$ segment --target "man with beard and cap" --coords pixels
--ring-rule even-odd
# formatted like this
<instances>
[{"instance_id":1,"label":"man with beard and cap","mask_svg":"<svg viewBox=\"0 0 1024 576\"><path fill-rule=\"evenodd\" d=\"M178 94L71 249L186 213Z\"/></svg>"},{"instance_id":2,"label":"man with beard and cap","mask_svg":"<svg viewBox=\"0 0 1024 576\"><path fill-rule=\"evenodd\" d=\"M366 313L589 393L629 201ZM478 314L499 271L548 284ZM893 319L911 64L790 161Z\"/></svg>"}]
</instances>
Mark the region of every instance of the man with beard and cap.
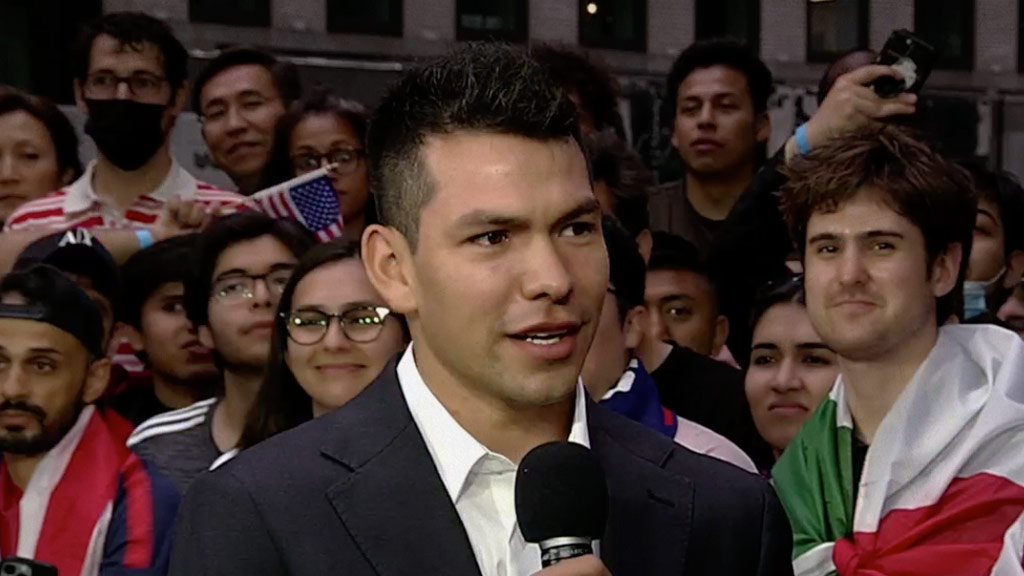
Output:
<instances>
[{"instance_id":1,"label":"man with beard and cap","mask_svg":"<svg viewBox=\"0 0 1024 576\"><path fill-rule=\"evenodd\" d=\"M78 108L87 116L85 131L97 145L98 158L87 167L83 175L69 186L23 205L6 220L6 233L0 240L0 259L18 254L28 244L45 234L38 229L99 228L110 228L100 238L119 261L165 237L200 227L218 205L238 203L241 197L198 181L170 156L170 135L174 122L186 104L188 88L186 80L187 52L165 23L139 12L110 13L84 28L74 54L74 92Z\"/></svg>"},{"instance_id":2,"label":"man with beard and cap","mask_svg":"<svg viewBox=\"0 0 1024 576\"><path fill-rule=\"evenodd\" d=\"M54 565L61 575L160 575L166 572L179 496L172 483L156 474L124 444L131 426L120 417L93 406L108 383L110 364L103 351L103 328L99 309L72 280L51 266L39 265L5 276L0 283L0 511L0 556L6 559L16 556Z\"/></svg>"}]
</instances>

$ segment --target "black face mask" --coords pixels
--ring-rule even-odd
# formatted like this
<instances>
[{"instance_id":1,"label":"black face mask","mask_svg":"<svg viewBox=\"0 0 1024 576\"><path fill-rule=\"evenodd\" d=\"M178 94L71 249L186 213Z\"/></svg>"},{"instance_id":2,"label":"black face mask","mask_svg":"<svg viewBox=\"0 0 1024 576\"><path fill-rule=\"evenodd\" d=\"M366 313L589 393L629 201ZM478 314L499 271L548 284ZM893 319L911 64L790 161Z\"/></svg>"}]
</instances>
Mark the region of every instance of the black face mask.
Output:
<instances>
[{"instance_id":1,"label":"black face mask","mask_svg":"<svg viewBox=\"0 0 1024 576\"><path fill-rule=\"evenodd\" d=\"M150 160L166 140L162 124L167 105L142 103L130 100L102 100L86 99L89 116L85 124L85 132L93 139L102 155L119 168L126 171L137 170Z\"/></svg>"}]
</instances>

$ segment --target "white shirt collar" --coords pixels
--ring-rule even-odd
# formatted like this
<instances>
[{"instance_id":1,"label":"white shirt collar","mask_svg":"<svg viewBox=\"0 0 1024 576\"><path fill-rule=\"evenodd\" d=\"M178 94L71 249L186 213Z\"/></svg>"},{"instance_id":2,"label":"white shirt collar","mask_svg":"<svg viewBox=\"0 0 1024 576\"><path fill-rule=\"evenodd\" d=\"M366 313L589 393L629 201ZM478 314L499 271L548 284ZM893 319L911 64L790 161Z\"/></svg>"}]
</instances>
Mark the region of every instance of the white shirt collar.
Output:
<instances>
[{"instance_id":1,"label":"white shirt collar","mask_svg":"<svg viewBox=\"0 0 1024 576\"><path fill-rule=\"evenodd\" d=\"M197 180L177 163L173 158L171 166L162 183L152 192L144 195L165 202L177 197L188 199L194 198L197 194ZM102 202L102 198L97 194L93 186L93 177L96 164L96 159L89 163L81 177L71 184L68 188L64 203L64 210L66 214L81 212L89 209L97 202Z\"/></svg>"},{"instance_id":2,"label":"white shirt collar","mask_svg":"<svg viewBox=\"0 0 1024 576\"><path fill-rule=\"evenodd\" d=\"M400 359L397 369L399 383L413 418L421 433L452 502L457 501L475 465L483 458L489 456L508 461L505 457L490 451L465 430L451 415L426 385L415 363L412 343ZM578 380L573 418L568 440L590 448L590 443L586 412L586 397L582 382Z\"/></svg>"}]
</instances>

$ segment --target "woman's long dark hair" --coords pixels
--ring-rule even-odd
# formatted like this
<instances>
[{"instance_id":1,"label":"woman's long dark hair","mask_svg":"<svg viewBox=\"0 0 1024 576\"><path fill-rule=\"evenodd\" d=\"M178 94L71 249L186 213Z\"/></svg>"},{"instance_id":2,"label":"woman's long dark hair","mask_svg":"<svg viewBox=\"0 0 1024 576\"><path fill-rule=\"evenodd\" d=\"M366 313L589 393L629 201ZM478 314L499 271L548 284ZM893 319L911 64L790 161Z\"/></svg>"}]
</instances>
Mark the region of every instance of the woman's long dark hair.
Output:
<instances>
[{"instance_id":1,"label":"woman's long dark hair","mask_svg":"<svg viewBox=\"0 0 1024 576\"><path fill-rule=\"evenodd\" d=\"M789 276L784 276L768 282L758 290L753 303L750 327L751 339L761 317L771 308L782 303L793 303L805 306L804 285L803 274Z\"/></svg>"},{"instance_id":2,"label":"woman's long dark hair","mask_svg":"<svg viewBox=\"0 0 1024 576\"><path fill-rule=\"evenodd\" d=\"M280 315L291 310L295 290L298 283L311 272L327 264L359 257L359 243L347 240L337 240L312 247L301 259L292 274L280 298L272 334L272 346L263 382L248 416L239 444L241 450L312 419L312 399L300 385L285 361L288 340L286 319ZM405 333L404 320L401 316L392 315L401 322Z\"/></svg>"}]
</instances>

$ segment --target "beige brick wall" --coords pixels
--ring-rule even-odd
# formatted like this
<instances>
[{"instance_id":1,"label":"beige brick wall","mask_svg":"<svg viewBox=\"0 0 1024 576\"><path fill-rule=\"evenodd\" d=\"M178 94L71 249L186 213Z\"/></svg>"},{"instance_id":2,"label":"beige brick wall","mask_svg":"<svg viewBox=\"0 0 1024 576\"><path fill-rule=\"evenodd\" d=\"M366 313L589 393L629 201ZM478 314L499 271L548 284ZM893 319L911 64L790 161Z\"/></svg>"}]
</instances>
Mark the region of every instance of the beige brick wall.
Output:
<instances>
[{"instance_id":1,"label":"beige brick wall","mask_svg":"<svg viewBox=\"0 0 1024 576\"><path fill-rule=\"evenodd\" d=\"M975 8L975 67L979 72L1000 73L1016 73L1018 41L1018 0L977 0ZM977 31L984 31L980 35Z\"/></svg>"},{"instance_id":2,"label":"beige brick wall","mask_svg":"<svg viewBox=\"0 0 1024 576\"><path fill-rule=\"evenodd\" d=\"M673 57L693 42L695 35L694 3L690 1L670 0L648 0L648 52L652 55Z\"/></svg>"},{"instance_id":3,"label":"beige brick wall","mask_svg":"<svg viewBox=\"0 0 1024 576\"><path fill-rule=\"evenodd\" d=\"M531 42L561 44L578 44L578 3L574 0L530 0L528 8L529 16L529 32L528 37Z\"/></svg>"},{"instance_id":4,"label":"beige brick wall","mask_svg":"<svg viewBox=\"0 0 1024 576\"><path fill-rule=\"evenodd\" d=\"M913 30L914 26L914 4L912 0L871 0L869 7L869 16L870 20L869 31L870 46L876 50L881 48L892 31L901 28Z\"/></svg>"},{"instance_id":5,"label":"beige brick wall","mask_svg":"<svg viewBox=\"0 0 1024 576\"><path fill-rule=\"evenodd\" d=\"M785 63L800 63L806 60L807 33L806 28L806 0L761 0L761 42L760 51L762 59L770 65L774 62Z\"/></svg>"}]
</instances>

